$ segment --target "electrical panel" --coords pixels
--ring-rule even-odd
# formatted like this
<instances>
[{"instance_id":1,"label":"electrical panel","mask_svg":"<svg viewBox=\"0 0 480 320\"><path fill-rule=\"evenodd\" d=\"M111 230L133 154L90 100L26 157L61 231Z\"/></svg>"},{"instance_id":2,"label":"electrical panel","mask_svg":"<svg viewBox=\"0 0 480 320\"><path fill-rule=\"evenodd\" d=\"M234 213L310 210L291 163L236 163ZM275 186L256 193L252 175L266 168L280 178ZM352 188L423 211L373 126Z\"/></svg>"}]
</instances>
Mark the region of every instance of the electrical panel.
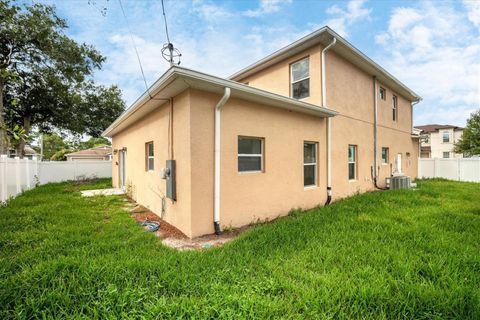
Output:
<instances>
[{"instance_id":1,"label":"electrical panel","mask_svg":"<svg viewBox=\"0 0 480 320\"><path fill-rule=\"evenodd\" d=\"M165 173L166 183L166 194L167 198L169 198L175 201L176 201L176 165L175 160L167 160L166 163Z\"/></svg>"}]
</instances>

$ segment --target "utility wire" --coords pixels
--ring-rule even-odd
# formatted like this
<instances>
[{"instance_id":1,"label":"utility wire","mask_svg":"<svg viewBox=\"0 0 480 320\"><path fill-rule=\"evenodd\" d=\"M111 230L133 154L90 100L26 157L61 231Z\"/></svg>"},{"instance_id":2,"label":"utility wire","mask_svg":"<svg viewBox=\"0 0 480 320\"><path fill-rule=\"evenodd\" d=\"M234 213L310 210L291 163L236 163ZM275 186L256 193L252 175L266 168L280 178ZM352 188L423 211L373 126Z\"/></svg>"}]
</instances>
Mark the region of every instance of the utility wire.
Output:
<instances>
[{"instance_id":1,"label":"utility wire","mask_svg":"<svg viewBox=\"0 0 480 320\"><path fill-rule=\"evenodd\" d=\"M130 27L129 22L124 10L121 0L118 0L120 6L128 28L130 37L135 51L140 68L144 82L146 90L151 98L153 98L150 94L148 86L143 68L139 54L135 43L132 31Z\"/></svg>"},{"instance_id":2,"label":"utility wire","mask_svg":"<svg viewBox=\"0 0 480 320\"><path fill-rule=\"evenodd\" d=\"M170 43L170 41L169 37L167 21L164 7L164 0L161 0L162 7L162 11L164 20L165 26L166 35L168 43Z\"/></svg>"}]
</instances>

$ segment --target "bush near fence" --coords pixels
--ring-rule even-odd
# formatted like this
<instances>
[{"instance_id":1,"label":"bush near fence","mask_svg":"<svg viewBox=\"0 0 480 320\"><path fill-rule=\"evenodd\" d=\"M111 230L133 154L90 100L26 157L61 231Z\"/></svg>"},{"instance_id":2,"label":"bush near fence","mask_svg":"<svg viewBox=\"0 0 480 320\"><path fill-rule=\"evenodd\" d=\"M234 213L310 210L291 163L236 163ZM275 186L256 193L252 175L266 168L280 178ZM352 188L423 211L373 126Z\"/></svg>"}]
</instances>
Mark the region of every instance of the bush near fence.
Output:
<instances>
[{"instance_id":1,"label":"bush near fence","mask_svg":"<svg viewBox=\"0 0 480 320\"><path fill-rule=\"evenodd\" d=\"M36 159L31 159L10 158L0 155L0 202L4 202L10 198L15 196L24 191L46 183L74 180L81 180L91 178L108 178L112 176L112 161L57 161L43 162Z\"/></svg>"}]
</instances>

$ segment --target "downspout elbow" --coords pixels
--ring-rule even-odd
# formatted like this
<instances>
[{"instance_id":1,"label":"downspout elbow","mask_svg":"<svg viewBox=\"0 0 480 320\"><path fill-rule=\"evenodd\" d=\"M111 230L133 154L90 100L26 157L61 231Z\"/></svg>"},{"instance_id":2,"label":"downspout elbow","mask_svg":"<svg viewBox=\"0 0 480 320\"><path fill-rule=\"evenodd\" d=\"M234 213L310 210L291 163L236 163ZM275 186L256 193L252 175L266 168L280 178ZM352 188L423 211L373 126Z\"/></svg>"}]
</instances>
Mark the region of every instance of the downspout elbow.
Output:
<instances>
[{"instance_id":1,"label":"downspout elbow","mask_svg":"<svg viewBox=\"0 0 480 320\"><path fill-rule=\"evenodd\" d=\"M220 152L221 142L220 138L221 128L221 110L230 97L231 93L231 88L225 87L223 96L218 102L215 107L215 120L214 137L215 141L214 150L214 210L214 230L216 235L219 235L221 233L220 222L220 159L221 161Z\"/></svg>"}]
</instances>

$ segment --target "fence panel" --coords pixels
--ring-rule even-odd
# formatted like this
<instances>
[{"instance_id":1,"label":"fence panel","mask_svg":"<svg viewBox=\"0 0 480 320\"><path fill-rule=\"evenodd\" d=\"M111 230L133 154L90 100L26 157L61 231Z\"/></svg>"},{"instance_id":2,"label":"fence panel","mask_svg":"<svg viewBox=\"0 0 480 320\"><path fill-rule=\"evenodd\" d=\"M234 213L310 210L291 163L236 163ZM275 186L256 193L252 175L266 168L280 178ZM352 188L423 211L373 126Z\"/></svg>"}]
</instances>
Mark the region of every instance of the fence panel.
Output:
<instances>
[{"instance_id":1,"label":"fence panel","mask_svg":"<svg viewBox=\"0 0 480 320\"><path fill-rule=\"evenodd\" d=\"M453 180L476 182L480 182L480 158L463 158L449 159L436 158L432 159L419 159L419 169L418 176L421 178L443 178Z\"/></svg>"},{"instance_id":2,"label":"fence panel","mask_svg":"<svg viewBox=\"0 0 480 320\"><path fill-rule=\"evenodd\" d=\"M107 178L111 177L112 169L111 171L112 161L62 161L42 162L35 159L31 160L27 159L11 158L1 155L0 158L0 202L3 202L28 189L33 188L38 184L44 184L52 182L56 182L94 178Z\"/></svg>"}]
</instances>

